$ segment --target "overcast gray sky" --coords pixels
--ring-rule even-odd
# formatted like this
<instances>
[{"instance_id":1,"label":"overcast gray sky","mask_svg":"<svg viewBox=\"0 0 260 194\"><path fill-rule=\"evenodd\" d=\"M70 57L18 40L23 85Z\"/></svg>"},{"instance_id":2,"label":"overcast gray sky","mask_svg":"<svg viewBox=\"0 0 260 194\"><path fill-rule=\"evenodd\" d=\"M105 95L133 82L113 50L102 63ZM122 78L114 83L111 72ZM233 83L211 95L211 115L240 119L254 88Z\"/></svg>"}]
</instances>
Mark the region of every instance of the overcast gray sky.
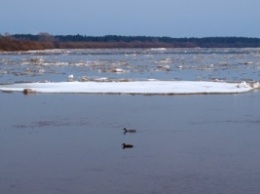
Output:
<instances>
[{"instance_id":1,"label":"overcast gray sky","mask_svg":"<svg viewBox=\"0 0 260 194\"><path fill-rule=\"evenodd\" d=\"M12 34L23 33L37 34L41 32L48 32L55 35L77 34L98 36L107 35L135 35L158 36L183 37L201 37L224 36L260 37L260 0L0 0L0 34L8 32Z\"/></svg>"}]
</instances>

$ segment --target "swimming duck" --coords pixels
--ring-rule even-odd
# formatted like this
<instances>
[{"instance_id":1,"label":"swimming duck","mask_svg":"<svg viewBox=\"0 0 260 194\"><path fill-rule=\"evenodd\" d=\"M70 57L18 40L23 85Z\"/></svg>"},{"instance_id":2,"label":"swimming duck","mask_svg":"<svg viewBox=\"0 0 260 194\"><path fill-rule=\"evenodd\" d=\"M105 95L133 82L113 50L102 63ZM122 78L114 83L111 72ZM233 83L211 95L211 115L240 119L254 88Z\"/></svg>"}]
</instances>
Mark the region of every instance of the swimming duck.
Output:
<instances>
[{"instance_id":1,"label":"swimming duck","mask_svg":"<svg viewBox=\"0 0 260 194\"><path fill-rule=\"evenodd\" d=\"M123 149L127 148L131 148L135 147L131 144L126 144L124 143L122 144L123 148L122 146Z\"/></svg>"},{"instance_id":2,"label":"swimming duck","mask_svg":"<svg viewBox=\"0 0 260 194\"><path fill-rule=\"evenodd\" d=\"M125 134L126 133L136 133L136 129L129 129L123 128Z\"/></svg>"}]
</instances>

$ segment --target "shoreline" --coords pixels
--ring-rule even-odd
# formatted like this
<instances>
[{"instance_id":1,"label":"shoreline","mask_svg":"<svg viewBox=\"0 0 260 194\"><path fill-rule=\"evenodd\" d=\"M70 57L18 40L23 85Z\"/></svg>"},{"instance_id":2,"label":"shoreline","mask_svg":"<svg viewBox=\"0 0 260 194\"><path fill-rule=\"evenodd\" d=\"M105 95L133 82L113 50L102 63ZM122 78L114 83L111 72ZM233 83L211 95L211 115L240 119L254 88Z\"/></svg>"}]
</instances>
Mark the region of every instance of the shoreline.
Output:
<instances>
[{"instance_id":1,"label":"shoreline","mask_svg":"<svg viewBox=\"0 0 260 194\"><path fill-rule=\"evenodd\" d=\"M110 35L98 37L93 36L71 35L51 35L47 33L35 35L27 34L18 34L6 36L0 36L0 52L5 51L23 51L34 50L57 49L97 49L128 48L197 48L195 47L204 48L260 48L260 38L238 37L215 37L193 38L182 38L160 37L138 36L124 36Z\"/></svg>"}]
</instances>

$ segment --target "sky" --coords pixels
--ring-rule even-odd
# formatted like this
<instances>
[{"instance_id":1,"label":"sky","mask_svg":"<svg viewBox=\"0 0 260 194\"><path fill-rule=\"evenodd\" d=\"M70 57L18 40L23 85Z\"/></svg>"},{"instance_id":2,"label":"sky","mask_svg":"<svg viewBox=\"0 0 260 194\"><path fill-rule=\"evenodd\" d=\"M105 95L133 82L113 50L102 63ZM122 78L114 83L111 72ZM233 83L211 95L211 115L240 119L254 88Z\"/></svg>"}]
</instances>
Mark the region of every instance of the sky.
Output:
<instances>
[{"instance_id":1,"label":"sky","mask_svg":"<svg viewBox=\"0 0 260 194\"><path fill-rule=\"evenodd\" d=\"M255 37L260 38L260 0L151 0L0 0L0 33L4 34L8 33L13 34L37 34L43 32L47 32L54 35L73 35L78 34L90 36L116 35L131 36L166 36L179 38L182 37L208 37L225 36L248 37Z\"/></svg>"}]
</instances>

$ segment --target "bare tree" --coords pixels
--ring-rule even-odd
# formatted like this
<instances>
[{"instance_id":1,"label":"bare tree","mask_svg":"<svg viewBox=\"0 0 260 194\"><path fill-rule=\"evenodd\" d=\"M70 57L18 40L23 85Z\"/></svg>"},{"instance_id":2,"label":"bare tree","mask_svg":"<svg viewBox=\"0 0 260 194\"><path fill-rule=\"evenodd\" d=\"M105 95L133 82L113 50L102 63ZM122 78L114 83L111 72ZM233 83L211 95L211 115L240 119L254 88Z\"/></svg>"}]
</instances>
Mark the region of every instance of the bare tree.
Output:
<instances>
[{"instance_id":1,"label":"bare tree","mask_svg":"<svg viewBox=\"0 0 260 194\"><path fill-rule=\"evenodd\" d=\"M54 37L50 34L46 32L42 32L38 34L40 42L41 41L46 42L50 42L54 41Z\"/></svg>"}]
</instances>

